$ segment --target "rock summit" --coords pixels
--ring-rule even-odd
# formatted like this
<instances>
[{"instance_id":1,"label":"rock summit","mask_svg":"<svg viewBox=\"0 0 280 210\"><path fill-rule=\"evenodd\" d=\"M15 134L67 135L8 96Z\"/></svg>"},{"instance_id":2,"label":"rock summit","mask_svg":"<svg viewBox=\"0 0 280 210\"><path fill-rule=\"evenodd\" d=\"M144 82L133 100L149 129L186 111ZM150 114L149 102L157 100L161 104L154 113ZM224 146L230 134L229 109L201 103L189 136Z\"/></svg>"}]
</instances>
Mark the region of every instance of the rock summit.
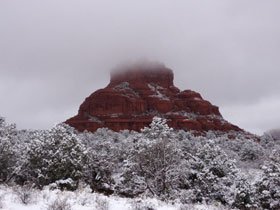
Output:
<instances>
[{"instance_id":1,"label":"rock summit","mask_svg":"<svg viewBox=\"0 0 280 210\"><path fill-rule=\"evenodd\" d=\"M167 119L169 126L178 129L191 130L199 132L212 130L225 132L232 131L241 131L241 129L223 119L219 111L218 107L203 99L199 93L191 90L186 90L182 91L175 86L173 82L174 76L173 71L160 64L156 65L136 65L124 68L122 71L115 71L111 73L111 79L109 85L103 89L98 90L87 97L80 107L77 115L67 120L66 123L80 131L88 130L93 132L100 128L105 127L115 131L126 130L124 129L139 131L150 124L154 116L157 116Z\"/></svg>"}]
</instances>

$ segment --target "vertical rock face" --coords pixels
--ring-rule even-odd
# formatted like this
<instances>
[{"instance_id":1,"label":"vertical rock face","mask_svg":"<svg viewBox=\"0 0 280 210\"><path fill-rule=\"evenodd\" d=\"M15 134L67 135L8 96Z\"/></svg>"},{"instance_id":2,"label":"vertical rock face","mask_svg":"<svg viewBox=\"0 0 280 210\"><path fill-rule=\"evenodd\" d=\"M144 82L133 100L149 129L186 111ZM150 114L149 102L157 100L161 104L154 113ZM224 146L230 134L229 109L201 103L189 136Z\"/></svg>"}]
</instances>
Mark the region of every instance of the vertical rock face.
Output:
<instances>
[{"instance_id":1,"label":"vertical rock face","mask_svg":"<svg viewBox=\"0 0 280 210\"><path fill-rule=\"evenodd\" d=\"M171 70L162 65L158 65L150 67L138 65L129 67L122 71L111 73L111 79L109 84L106 88L98 90L85 99L81 106L77 115L67 120L66 123L80 131L88 130L89 131L95 131L99 128L106 127L115 131L119 131L125 129L138 131L142 128L150 124L154 115L168 119L169 126L178 129L201 131L215 130L218 131L242 131L238 127L229 123L223 119L219 111L218 107L203 99L200 94L191 90L180 91L173 83L174 76Z\"/></svg>"}]
</instances>

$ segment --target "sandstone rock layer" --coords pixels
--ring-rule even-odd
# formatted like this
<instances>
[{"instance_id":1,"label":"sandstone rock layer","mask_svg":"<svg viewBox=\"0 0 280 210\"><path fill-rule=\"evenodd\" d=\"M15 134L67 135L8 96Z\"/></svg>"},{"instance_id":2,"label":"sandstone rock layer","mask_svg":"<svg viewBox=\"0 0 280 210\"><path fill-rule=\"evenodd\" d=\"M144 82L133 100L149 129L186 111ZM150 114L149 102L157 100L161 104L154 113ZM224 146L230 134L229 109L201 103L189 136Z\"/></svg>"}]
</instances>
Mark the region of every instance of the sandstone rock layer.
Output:
<instances>
[{"instance_id":1,"label":"sandstone rock layer","mask_svg":"<svg viewBox=\"0 0 280 210\"><path fill-rule=\"evenodd\" d=\"M139 131L150 124L154 115L168 119L168 124L175 129L193 130L200 132L212 130L225 132L230 131L242 131L238 127L224 120L219 111L218 107L203 99L200 94L191 90L180 91L173 83L174 76L173 71L162 65L157 65L152 67L142 66L133 66L123 71L112 73L110 83L106 88L98 90L85 99L81 106L77 115L67 120L66 123L80 131L88 130L93 132L100 128L106 127L115 131L125 130L126 129Z\"/></svg>"}]
</instances>

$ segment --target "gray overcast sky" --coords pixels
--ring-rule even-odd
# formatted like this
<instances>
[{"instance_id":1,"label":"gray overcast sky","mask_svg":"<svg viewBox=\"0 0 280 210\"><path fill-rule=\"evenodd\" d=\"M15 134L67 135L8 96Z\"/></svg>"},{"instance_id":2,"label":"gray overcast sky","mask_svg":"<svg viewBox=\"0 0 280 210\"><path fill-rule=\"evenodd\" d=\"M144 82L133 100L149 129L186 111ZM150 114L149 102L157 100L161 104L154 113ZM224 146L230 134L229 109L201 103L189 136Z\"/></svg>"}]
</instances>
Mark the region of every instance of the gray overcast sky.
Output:
<instances>
[{"instance_id":1,"label":"gray overcast sky","mask_svg":"<svg viewBox=\"0 0 280 210\"><path fill-rule=\"evenodd\" d=\"M46 1L30 0L0 0L0 9L0 115L6 117L8 121L17 123L19 128L47 128L74 115L84 98L97 89L104 87L109 81L109 71L122 61L145 58L162 62L175 71L175 84L181 89L192 89L201 93L204 98L219 106L222 113L226 119L252 132L260 134L268 129L280 127L280 73L279 69L280 63L280 0L263 1L253 0L213 0L209 1L195 0L137 0L50 0Z\"/></svg>"}]
</instances>

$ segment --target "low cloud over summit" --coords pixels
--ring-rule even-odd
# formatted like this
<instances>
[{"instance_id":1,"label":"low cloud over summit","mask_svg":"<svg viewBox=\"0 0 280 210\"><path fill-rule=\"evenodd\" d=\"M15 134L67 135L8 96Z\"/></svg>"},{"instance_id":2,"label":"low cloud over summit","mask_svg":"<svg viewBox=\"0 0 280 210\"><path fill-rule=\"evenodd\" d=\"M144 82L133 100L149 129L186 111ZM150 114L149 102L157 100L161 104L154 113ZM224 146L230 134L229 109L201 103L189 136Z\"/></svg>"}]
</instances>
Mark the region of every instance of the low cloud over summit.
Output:
<instances>
[{"instance_id":1,"label":"low cloud over summit","mask_svg":"<svg viewBox=\"0 0 280 210\"><path fill-rule=\"evenodd\" d=\"M269 1L227 1L215 0L210 2L186 1L167 1L163 0L149 1L144 0L135 2L126 0L116 1L110 0L106 1L88 0L77 1L67 0L41 2L33 0L22 1L18 0L2 0L0 4L0 90L1 100L0 107L1 115L14 122L21 128L47 128L75 114L79 103L91 92L107 85L110 71L123 61L146 58L164 63L174 71L176 85L181 89L190 89L200 92L204 98L220 106L222 114L230 121L250 131L260 133L268 129L279 127L280 117L278 107L274 106L280 101L279 67L280 63L280 39L279 10L280 2L275 0Z\"/></svg>"}]
</instances>

